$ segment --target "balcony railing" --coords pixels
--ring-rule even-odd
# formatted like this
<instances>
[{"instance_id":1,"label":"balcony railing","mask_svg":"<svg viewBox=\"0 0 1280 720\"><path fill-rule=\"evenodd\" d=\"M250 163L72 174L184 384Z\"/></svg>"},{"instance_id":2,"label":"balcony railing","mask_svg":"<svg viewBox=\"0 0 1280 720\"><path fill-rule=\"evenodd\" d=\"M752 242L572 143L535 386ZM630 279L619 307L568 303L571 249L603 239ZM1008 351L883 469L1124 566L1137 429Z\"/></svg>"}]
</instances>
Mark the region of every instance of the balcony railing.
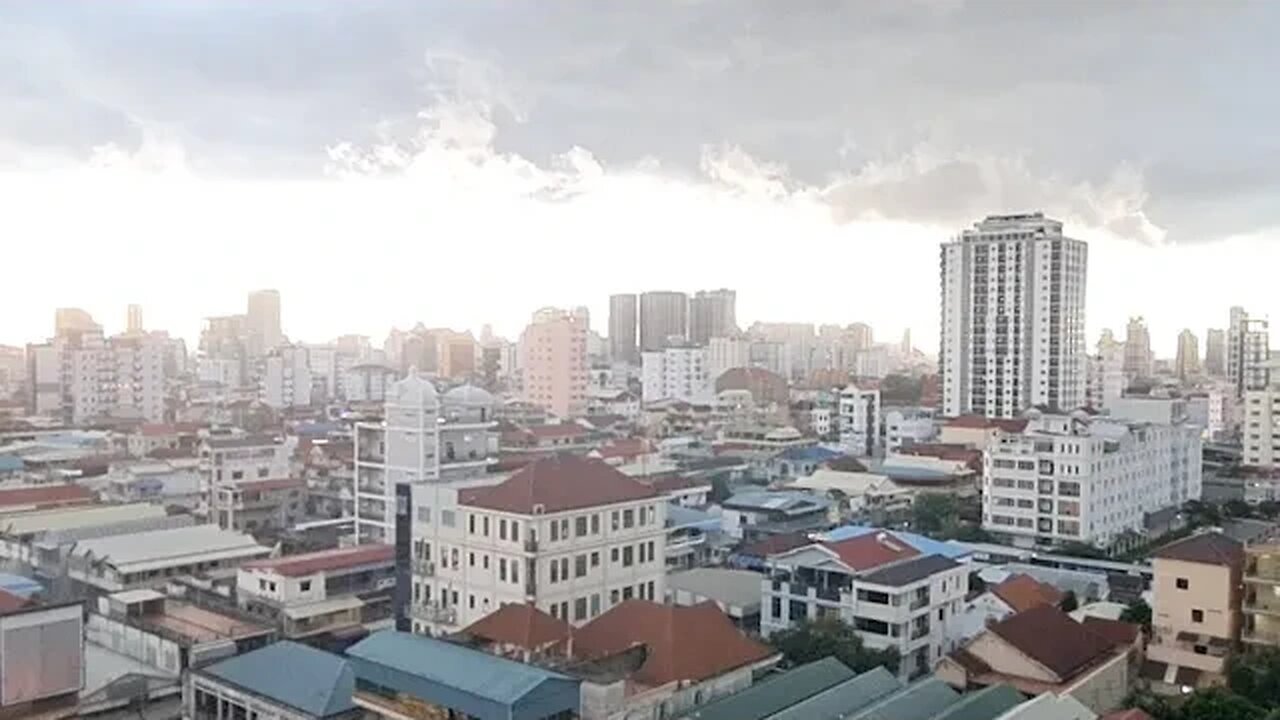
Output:
<instances>
[{"instance_id":1,"label":"balcony railing","mask_svg":"<svg viewBox=\"0 0 1280 720\"><path fill-rule=\"evenodd\" d=\"M925 637L930 633L930 629L928 625L927 625L913 627L910 636L910 640L916 640Z\"/></svg>"},{"instance_id":2,"label":"balcony railing","mask_svg":"<svg viewBox=\"0 0 1280 720\"><path fill-rule=\"evenodd\" d=\"M410 605L410 617L427 622L454 626L457 622L457 611L455 607L442 607L434 605Z\"/></svg>"},{"instance_id":3,"label":"balcony railing","mask_svg":"<svg viewBox=\"0 0 1280 720\"><path fill-rule=\"evenodd\" d=\"M525 552L534 553L538 551L539 545L537 540L533 538L529 538L524 541L524 548Z\"/></svg>"},{"instance_id":4,"label":"balcony railing","mask_svg":"<svg viewBox=\"0 0 1280 720\"><path fill-rule=\"evenodd\" d=\"M414 558L412 562L412 567L414 574L431 577L435 575L435 563L424 558Z\"/></svg>"}]
</instances>

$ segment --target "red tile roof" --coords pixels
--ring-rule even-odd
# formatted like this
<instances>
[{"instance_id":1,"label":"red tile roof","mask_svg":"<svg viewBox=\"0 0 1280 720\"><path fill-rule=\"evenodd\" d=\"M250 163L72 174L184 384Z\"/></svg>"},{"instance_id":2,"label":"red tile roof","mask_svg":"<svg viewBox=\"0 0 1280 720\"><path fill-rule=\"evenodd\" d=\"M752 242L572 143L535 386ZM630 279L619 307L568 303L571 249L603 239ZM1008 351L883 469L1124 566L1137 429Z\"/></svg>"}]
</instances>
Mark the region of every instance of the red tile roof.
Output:
<instances>
[{"instance_id":1,"label":"red tile roof","mask_svg":"<svg viewBox=\"0 0 1280 720\"><path fill-rule=\"evenodd\" d=\"M887 533L879 532L862 535L854 538L835 542L825 542L819 544L836 553L844 564L857 571L868 570L889 563L919 555L919 551L911 546Z\"/></svg>"},{"instance_id":2,"label":"red tile roof","mask_svg":"<svg viewBox=\"0 0 1280 720\"><path fill-rule=\"evenodd\" d=\"M989 631L1052 672L1063 681L1067 681L1086 668L1112 655L1117 647L1110 640L1092 632L1054 606L1041 606L1014 615L990 627Z\"/></svg>"},{"instance_id":3,"label":"red tile roof","mask_svg":"<svg viewBox=\"0 0 1280 720\"><path fill-rule=\"evenodd\" d=\"M786 552L812 543L806 532L794 532L783 534L773 535L763 539L743 546L736 550L736 554L745 556L765 558L769 556Z\"/></svg>"},{"instance_id":4,"label":"red tile roof","mask_svg":"<svg viewBox=\"0 0 1280 720\"><path fill-rule=\"evenodd\" d=\"M991 591L1016 613L1042 606L1059 606L1065 595L1052 586L1040 582L1026 574L1017 574L1009 577L1004 581L992 587Z\"/></svg>"},{"instance_id":5,"label":"red tile roof","mask_svg":"<svg viewBox=\"0 0 1280 720\"><path fill-rule=\"evenodd\" d=\"M0 490L0 507L9 507L33 505L38 506L86 503L91 501L95 498L95 494L87 488L72 484L60 484L15 488Z\"/></svg>"},{"instance_id":6,"label":"red tile roof","mask_svg":"<svg viewBox=\"0 0 1280 720\"><path fill-rule=\"evenodd\" d=\"M1133 645L1137 640L1140 633L1140 626L1132 623L1089 616L1083 619L1082 625L1091 632L1107 639L1117 646Z\"/></svg>"},{"instance_id":7,"label":"red tile roof","mask_svg":"<svg viewBox=\"0 0 1280 720\"><path fill-rule=\"evenodd\" d=\"M1156 549L1152 554L1153 559L1164 559L1215 565L1237 565L1243 562L1243 544L1219 532L1204 532L1172 543Z\"/></svg>"},{"instance_id":8,"label":"red tile roof","mask_svg":"<svg viewBox=\"0 0 1280 720\"><path fill-rule=\"evenodd\" d=\"M573 655L584 659L612 656L639 645L645 645L647 653L644 663L631 679L648 686L659 686L678 681L702 681L768 658L776 654L773 649L750 638L732 624L729 618L712 602L685 607L663 605L643 600L629 600L617 605L578 630L574 635Z\"/></svg>"},{"instance_id":9,"label":"red tile roof","mask_svg":"<svg viewBox=\"0 0 1280 720\"><path fill-rule=\"evenodd\" d=\"M655 489L629 477L603 462L569 455L557 455L540 459L524 467L502 483L483 488L458 499L463 505L519 514L552 513L653 498L660 494Z\"/></svg>"},{"instance_id":10,"label":"red tile roof","mask_svg":"<svg viewBox=\"0 0 1280 720\"><path fill-rule=\"evenodd\" d=\"M506 604L464 629L463 633L498 644L516 646L529 651L545 651L551 648L556 652L563 652L561 644L568 640L572 630L570 625L538 609L533 604Z\"/></svg>"},{"instance_id":11,"label":"red tile roof","mask_svg":"<svg viewBox=\"0 0 1280 720\"><path fill-rule=\"evenodd\" d=\"M979 429L998 429L1010 433L1020 433L1024 431L1028 423L1027 419L1014 419L992 418L976 415L963 415L946 420L947 427Z\"/></svg>"},{"instance_id":12,"label":"red tile roof","mask_svg":"<svg viewBox=\"0 0 1280 720\"><path fill-rule=\"evenodd\" d=\"M32 604L30 600L0 588L0 614L4 614L14 612L26 608Z\"/></svg>"},{"instance_id":13,"label":"red tile roof","mask_svg":"<svg viewBox=\"0 0 1280 720\"><path fill-rule=\"evenodd\" d=\"M335 549L249 562L242 565L245 569L273 571L278 574L291 577L311 575L317 572L339 570L367 565L383 563L394 560L394 545L375 544Z\"/></svg>"},{"instance_id":14,"label":"red tile roof","mask_svg":"<svg viewBox=\"0 0 1280 720\"><path fill-rule=\"evenodd\" d=\"M525 429L525 432L539 439L553 438L576 437L586 435L588 431L583 427L575 423L562 423L558 424L553 424L534 426Z\"/></svg>"},{"instance_id":15,"label":"red tile roof","mask_svg":"<svg viewBox=\"0 0 1280 720\"><path fill-rule=\"evenodd\" d=\"M626 458L650 453L654 450L645 438L622 438L598 448L592 453L598 455L601 459Z\"/></svg>"}]
</instances>

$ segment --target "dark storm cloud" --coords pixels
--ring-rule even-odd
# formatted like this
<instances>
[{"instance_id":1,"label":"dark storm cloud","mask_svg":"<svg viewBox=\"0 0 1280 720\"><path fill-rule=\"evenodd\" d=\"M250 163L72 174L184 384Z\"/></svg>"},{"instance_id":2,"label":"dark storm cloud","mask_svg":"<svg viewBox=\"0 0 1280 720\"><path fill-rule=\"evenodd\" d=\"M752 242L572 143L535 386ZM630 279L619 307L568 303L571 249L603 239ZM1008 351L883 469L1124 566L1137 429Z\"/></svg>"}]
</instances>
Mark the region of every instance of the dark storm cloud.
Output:
<instances>
[{"instance_id":1,"label":"dark storm cloud","mask_svg":"<svg viewBox=\"0 0 1280 720\"><path fill-rule=\"evenodd\" d=\"M29 162L27 155L82 157L106 141L131 146L156 128L183 144L191 167L213 173L319 174L329 145L412 133L418 111L438 94L464 93L494 103L498 147L543 164L574 146L586 147L606 166L654 158L669 172L698 172L709 147L736 147L764 162L785 165L790 181L824 189L838 218L874 216L957 225L990 210L1040 207L1140 239L1206 240L1276 224L1280 149L1273 128L1280 104L1269 76L1280 56L1268 34L1280 18L1280 7L1270 3L964 2L867 2L735 0L648 2L408 2L370 1L30 2L0 5L0 163Z\"/></svg>"}]
</instances>

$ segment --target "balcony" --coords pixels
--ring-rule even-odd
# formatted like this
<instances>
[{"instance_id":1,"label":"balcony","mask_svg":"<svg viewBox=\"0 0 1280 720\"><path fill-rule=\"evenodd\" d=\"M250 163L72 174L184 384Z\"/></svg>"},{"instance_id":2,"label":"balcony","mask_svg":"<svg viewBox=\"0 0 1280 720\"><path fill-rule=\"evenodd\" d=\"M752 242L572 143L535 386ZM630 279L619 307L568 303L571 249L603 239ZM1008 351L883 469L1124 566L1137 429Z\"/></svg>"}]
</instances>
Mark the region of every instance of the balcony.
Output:
<instances>
[{"instance_id":1,"label":"balcony","mask_svg":"<svg viewBox=\"0 0 1280 720\"><path fill-rule=\"evenodd\" d=\"M535 538L527 538L524 542L524 548L525 552L534 553L538 552L539 547L538 542Z\"/></svg>"},{"instance_id":2,"label":"balcony","mask_svg":"<svg viewBox=\"0 0 1280 720\"><path fill-rule=\"evenodd\" d=\"M457 625L457 611L455 607L442 607L435 605L410 605L409 612L411 618L430 623L446 625Z\"/></svg>"},{"instance_id":3,"label":"balcony","mask_svg":"<svg viewBox=\"0 0 1280 720\"><path fill-rule=\"evenodd\" d=\"M697 535L678 539L680 540L670 541L666 544L666 554L669 556L683 554L694 550L706 543L706 535Z\"/></svg>"},{"instance_id":4,"label":"balcony","mask_svg":"<svg viewBox=\"0 0 1280 720\"><path fill-rule=\"evenodd\" d=\"M412 562L413 573L422 576L431 577L435 575L435 563L424 558L414 558Z\"/></svg>"}]
</instances>

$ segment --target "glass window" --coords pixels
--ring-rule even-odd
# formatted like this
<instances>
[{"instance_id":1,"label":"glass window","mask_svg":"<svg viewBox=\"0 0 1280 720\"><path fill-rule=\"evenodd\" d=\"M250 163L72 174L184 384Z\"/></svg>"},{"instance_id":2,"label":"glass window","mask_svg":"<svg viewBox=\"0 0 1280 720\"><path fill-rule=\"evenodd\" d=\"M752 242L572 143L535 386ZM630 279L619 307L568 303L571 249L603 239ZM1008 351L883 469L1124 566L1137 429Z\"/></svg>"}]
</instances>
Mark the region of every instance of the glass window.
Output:
<instances>
[{"instance_id":1,"label":"glass window","mask_svg":"<svg viewBox=\"0 0 1280 720\"><path fill-rule=\"evenodd\" d=\"M588 535L588 521L586 516L582 516L575 518L575 535L578 537L582 537Z\"/></svg>"},{"instance_id":2,"label":"glass window","mask_svg":"<svg viewBox=\"0 0 1280 720\"><path fill-rule=\"evenodd\" d=\"M587 555L578 555L575 559L575 577L582 577L586 575L588 566L587 563Z\"/></svg>"}]
</instances>

